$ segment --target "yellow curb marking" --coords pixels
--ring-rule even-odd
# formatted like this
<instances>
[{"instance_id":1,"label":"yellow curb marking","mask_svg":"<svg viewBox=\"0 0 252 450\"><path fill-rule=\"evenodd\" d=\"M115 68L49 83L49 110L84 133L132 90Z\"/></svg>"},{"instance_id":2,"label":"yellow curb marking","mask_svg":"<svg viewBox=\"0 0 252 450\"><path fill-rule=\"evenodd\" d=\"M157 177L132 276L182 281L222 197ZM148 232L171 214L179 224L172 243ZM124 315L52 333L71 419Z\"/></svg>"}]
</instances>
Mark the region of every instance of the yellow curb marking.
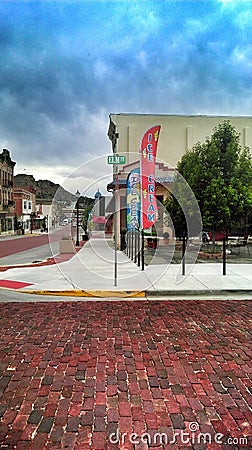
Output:
<instances>
[{"instance_id":1,"label":"yellow curb marking","mask_svg":"<svg viewBox=\"0 0 252 450\"><path fill-rule=\"evenodd\" d=\"M43 295L60 296L83 297L116 297L125 298L138 297L142 298L146 296L145 291L111 291L95 290L91 291L77 290L65 290L60 291L42 290L27 290L19 289L18 291L26 294Z\"/></svg>"}]
</instances>

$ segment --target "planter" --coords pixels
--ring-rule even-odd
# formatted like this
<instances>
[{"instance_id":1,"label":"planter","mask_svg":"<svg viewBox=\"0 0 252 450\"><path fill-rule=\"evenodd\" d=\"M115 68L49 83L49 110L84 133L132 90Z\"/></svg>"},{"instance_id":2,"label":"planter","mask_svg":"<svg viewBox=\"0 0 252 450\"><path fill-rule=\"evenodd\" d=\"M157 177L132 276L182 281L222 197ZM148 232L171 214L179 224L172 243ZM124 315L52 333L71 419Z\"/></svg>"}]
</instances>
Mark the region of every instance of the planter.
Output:
<instances>
[{"instance_id":1,"label":"planter","mask_svg":"<svg viewBox=\"0 0 252 450\"><path fill-rule=\"evenodd\" d=\"M202 252L203 251L199 252L198 256L203 259L222 259L223 257L223 253L210 253Z\"/></svg>"},{"instance_id":2,"label":"planter","mask_svg":"<svg viewBox=\"0 0 252 450\"><path fill-rule=\"evenodd\" d=\"M59 252L62 254L72 254L76 253L75 247L72 239L61 239L59 242Z\"/></svg>"},{"instance_id":3,"label":"planter","mask_svg":"<svg viewBox=\"0 0 252 450\"><path fill-rule=\"evenodd\" d=\"M159 244L162 245L169 245L170 243L170 239L169 238L167 239L164 238L160 240Z\"/></svg>"},{"instance_id":4,"label":"planter","mask_svg":"<svg viewBox=\"0 0 252 450\"><path fill-rule=\"evenodd\" d=\"M158 245L159 239L154 237L155 238L149 238L151 237L147 238L147 248L149 248L156 249Z\"/></svg>"}]
</instances>

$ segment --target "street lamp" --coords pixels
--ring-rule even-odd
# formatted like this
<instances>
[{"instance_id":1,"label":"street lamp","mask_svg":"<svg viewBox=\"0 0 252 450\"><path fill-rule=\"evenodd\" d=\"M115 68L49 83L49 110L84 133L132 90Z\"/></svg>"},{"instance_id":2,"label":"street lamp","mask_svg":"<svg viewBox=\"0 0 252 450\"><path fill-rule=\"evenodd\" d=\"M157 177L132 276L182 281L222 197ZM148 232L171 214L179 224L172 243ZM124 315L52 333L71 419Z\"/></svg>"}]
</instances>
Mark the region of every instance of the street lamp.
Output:
<instances>
[{"instance_id":1,"label":"street lamp","mask_svg":"<svg viewBox=\"0 0 252 450\"><path fill-rule=\"evenodd\" d=\"M77 207L77 221L76 225L77 227L76 231L77 233L76 240L76 246L79 246L79 202L80 192L77 190L75 195L77 196L76 209Z\"/></svg>"}]
</instances>

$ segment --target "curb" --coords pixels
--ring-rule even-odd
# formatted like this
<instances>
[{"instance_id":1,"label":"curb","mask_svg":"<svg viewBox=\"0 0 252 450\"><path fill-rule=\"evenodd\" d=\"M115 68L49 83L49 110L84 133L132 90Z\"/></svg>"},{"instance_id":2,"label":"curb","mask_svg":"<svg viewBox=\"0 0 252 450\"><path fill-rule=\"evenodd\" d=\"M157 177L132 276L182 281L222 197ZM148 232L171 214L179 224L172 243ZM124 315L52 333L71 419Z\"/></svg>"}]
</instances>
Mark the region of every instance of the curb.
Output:
<instances>
[{"instance_id":1,"label":"curb","mask_svg":"<svg viewBox=\"0 0 252 450\"><path fill-rule=\"evenodd\" d=\"M207 296L212 295L216 296L225 295L235 294L244 295L250 295L252 298L252 290L241 289L219 290L210 289L206 290L207 289L203 290L160 290L156 291L146 290L145 292L146 296L156 297L161 296Z\"/></svg>"},{"instance_id":2,"label":"curb","mask_svg":"<svg viewBox=\"0 0 252 450\"><path fill-rule=\"evenodd\" d=\"M151 290L145 290L141 291L133 290L129 291L121 290L91 290L87 291L83 290L37 290L19 289L14 291L16 291L27 294L44 296L42 295L51 296L73 297L104 298L142 298L149 297L153 298L158 297L172 297L181 296L185 297L192 296L217 296L240 295L247 295L252 297L252 290L231 289L229 290L170 290L159 290L155 291Z\"/></svg>"},{"instance_id":3,"label":"curb","mask_svg":"<svg viewBox=\"0 0 252 450\"><path fill-rule=\"evenodd\" d=\"M57 290L54 291L50 290L30 290L20 289L17 291L26 294L54 296L77 297L90 297L105 298L109 297L130 298L142 298L146 296L145 291L133 291L113 290L115 291L97 290L88 291L80 290L61 290L63 291Z\"/></svg>"}]
</instances>

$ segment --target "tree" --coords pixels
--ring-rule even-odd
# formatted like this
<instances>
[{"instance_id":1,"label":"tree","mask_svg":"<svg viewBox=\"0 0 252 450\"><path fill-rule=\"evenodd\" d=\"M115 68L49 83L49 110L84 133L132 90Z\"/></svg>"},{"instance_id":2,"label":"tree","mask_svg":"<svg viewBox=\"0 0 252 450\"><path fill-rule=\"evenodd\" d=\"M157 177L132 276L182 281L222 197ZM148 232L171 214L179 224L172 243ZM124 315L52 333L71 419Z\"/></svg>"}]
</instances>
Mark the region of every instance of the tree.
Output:
<instances>
[{"instance_id":1,"label":"tree","mask_svg":"<svg viewBox=\"0 0 252 450\"><path fill-rule=\"evenodd\" d=\"M239 224L244 228L243 233L247 232L248 221L248 217L252 215L252 161L251 154L248 148L241 148L239 139L239 135L229 121L225 121L214 129L211 137L206 138L205 144L197 143L192 149L184 154L178 164L178 176L182 176L186 180L196 197L201 212L204 230L210 231L214 234L219 231L228 231ZM166 200L165 204L174 222L175 229L179 229L181 225L181 208L177 199L172 195Z\"/></svg>"},{"instance_id":2,"label":"tree","mask_svg":"<svg viewBox=\"0 0 252 450\"><path fill-rule=\"evenodd\" d=\"M78 201L79 207L81 210L81 225L84 231L88 230L87 229L87 226L89 214L92 211L95 201L93 198L91 198L84 196L80 196L77 201Z\"/></svg>"}]
</instances>

